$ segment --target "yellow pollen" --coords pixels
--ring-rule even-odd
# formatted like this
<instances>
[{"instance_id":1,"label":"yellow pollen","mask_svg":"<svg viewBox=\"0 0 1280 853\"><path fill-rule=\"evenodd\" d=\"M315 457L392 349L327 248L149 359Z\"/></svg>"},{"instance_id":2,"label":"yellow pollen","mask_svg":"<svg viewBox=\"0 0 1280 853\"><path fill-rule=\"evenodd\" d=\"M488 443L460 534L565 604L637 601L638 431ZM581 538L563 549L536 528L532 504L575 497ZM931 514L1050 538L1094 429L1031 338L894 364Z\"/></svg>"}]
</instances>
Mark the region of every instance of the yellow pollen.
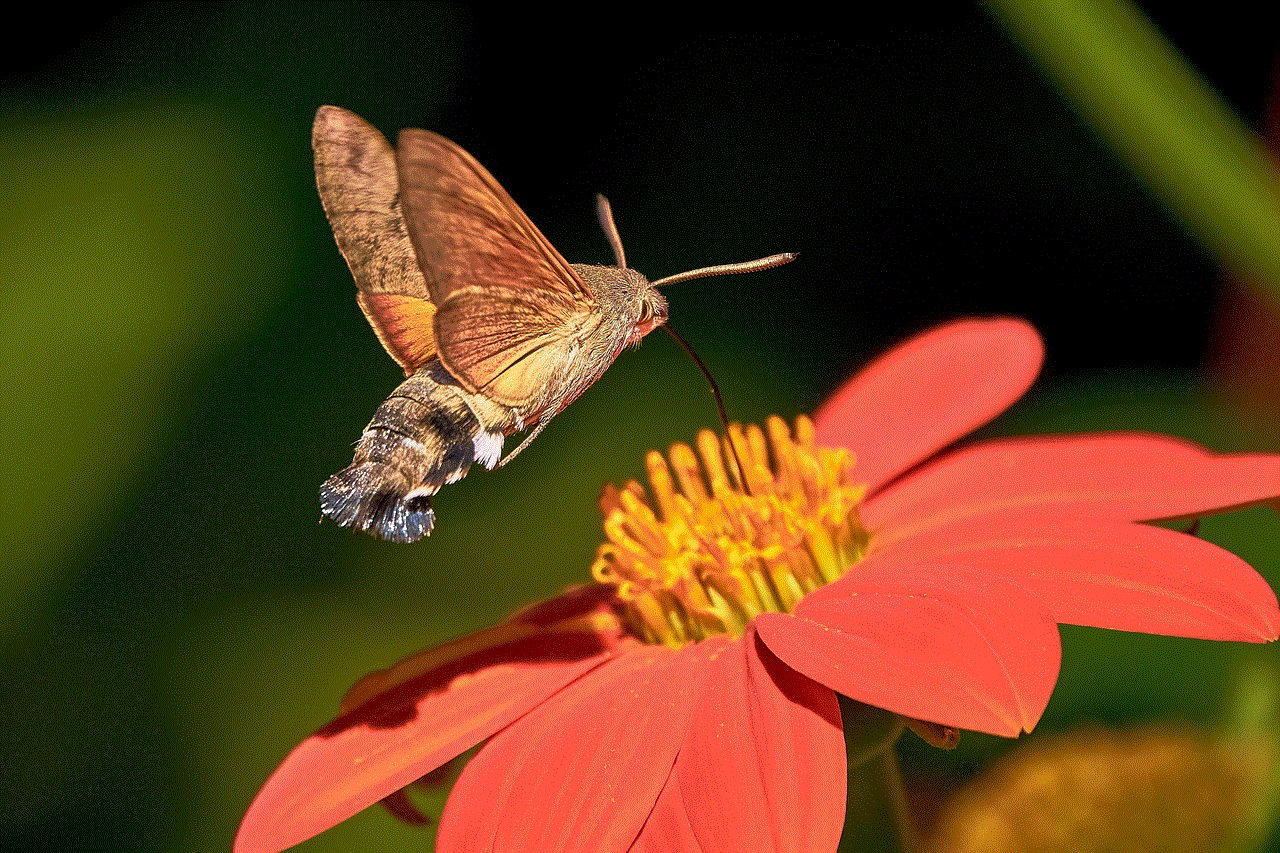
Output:
<instances>
[{"instance_id":1,"label":"yellow pollen","mask_svg":"<svg viewBox=\"0 0 1280 853\"><path fill-rule=\"evenodd\" d=\"M607 542L599 548L592 572L598 582L614 586L633 635L647 642L678 646L719 633L741 635L753 617L764 612L789 612L804 595L838 578L865 554L868 538L857 513L865 488L850 481L854 457L845 449L815 448L813 423L805 416L797 418L793 437L783 419L773 416L764 427L731 425L727 438L703 430L696 439L697 453L686 444L674 444L666 457L653 450L645 456L652 503L639 483L631 480L622 490L608 485L600 500Z\"/></svg>"}]
</instances>

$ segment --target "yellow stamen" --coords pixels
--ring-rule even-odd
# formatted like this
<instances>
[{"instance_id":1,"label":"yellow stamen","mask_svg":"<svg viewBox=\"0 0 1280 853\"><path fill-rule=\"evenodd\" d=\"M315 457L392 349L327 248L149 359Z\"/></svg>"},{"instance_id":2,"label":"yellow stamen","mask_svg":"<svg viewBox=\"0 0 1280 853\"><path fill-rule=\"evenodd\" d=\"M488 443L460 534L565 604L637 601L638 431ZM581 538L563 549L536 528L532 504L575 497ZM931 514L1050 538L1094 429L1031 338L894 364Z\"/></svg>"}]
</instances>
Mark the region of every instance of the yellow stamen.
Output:
<instances>
[{"instance_id":1,"label":"yellow stamen","mask_svg":"<svg viewBox=\"0 0 1280 853\"><path fill-rule=\"evenodd\" d=\"M648 642L678 646L719 633L741 635L752 618L763 612L788 612L804 595L838 578L865 554L868 538L857 513L865 488L850 482L853 459L848 450L816 448L813 424L803 415L796 421L794 438L781 418L770 417L765 428L731 426L727 438L703 430L696 439L697 453L687 445L675 444L666 457L651 451L645 459L655 512L639 483L632 481L622 490L608 486L600 500L607 543L601 546L591 571L598 582L612 585L627 609L626 619L633 635ZM736 461L728 441L738 450Z\"/></svg>"}]
</instances>

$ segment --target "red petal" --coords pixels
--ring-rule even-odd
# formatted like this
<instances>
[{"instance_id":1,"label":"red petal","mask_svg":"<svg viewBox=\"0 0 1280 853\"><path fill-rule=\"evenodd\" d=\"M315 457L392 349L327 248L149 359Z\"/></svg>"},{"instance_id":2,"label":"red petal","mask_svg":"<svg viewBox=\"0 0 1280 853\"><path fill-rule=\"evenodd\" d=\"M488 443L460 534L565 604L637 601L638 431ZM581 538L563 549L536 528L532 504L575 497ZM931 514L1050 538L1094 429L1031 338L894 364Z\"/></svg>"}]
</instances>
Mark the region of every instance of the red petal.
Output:
<instances>
[{"instance_id":1,"label":"red petal","mask_svg":"<svg viewBox=\"0 0 1280 853\"><path fill-rule=\"evenodd\" d=\"M935 527L978 516L991 520L1036 522L1051 519L1088 518L1133 521L1190 517L1265 501L1280 495L1280 454L1215 454L1188 442L1164 436L1130 433L1009 439L984 442L946 455L866 501L863 517L880 547Z\"/></svg>"},{"instance_id":2,"label":"red petal","mask_svg":"<svg viewBox=\"0 0 1280 853\"><path fill-rule=\"evenodd\" d=\"M554 698L490 740L468 764L446 803L436 843L439 853L462 851L509 851L549 853L556 851L625 851L634 841L668 777L688 728L704 657L726 643L714 640L676 650L660 646L636 647L567 688Z\"/></svg>"},{"instance_id":3,"label":"red petal","mask_svg":"<svg viewBox=\"0 0 1280 853\"><path fill-rule=\"evenodd\" d=\"M846 780L844 744L839 706L833 692L786 667L751 632L742 640L734 642L713 662L698 702L697 719L679 753L668 787L659 799L635 849L661 851L789 851L799 853L836 850L843 825Z\"/></svg>"},{"instance_id":4,"label":"red petal","mask_svg":"<svg viewBox=\"0 0 1280 853\"><path fill-rule=\"evenodd\" d=\"M1275 595L1264 579L1239 557L1208 542L1175 531L1138 524L1097 521L1059 521L1050 526L1016 526L979 519L941 528L888 547L882 554L887 559L906 562L959 562L1017 582L1036 596L1057 622L1122 630L1210 639L1259 642L1275 640L1280 632L1280 616Z\"/></svg>"},{"instance_id":5,"label":"red petal","mask_svg":"<svg viewBox=\"0 0 1280 853\"><path fill-rule=\"evenodd\" d=\"M815 415L818 445L847 447L856 455L855 479L873 489L995 417L1025 393L1039 372L1045 350L1034 328L1018 318L962 319L919 334L884 354L843 385Z\"/></svg>"},{"instance_id":6,"label":"red petal","mask_svg":"<svg viewBox=\"0 0 1280 853\"><path fill-rule=\"evenodd\" d=\"M762 614L753 622L761 638L783 662L814 680L857 701L925 721L1008 736L1031 730L1043 712L1059 670L1060 647L1055 623L1033 597L1015 584L960 566L900 565L873 553L854 572L803 599L793 614Z\"/></svg>"},{"instance_id":7,"label":"red petal","mask_svg":"<svg viewBox=\"0 0 1280 853\"><path fill-rule=\"evenodd\" d=\"M706 849L700 842L692 827L690 814L685 805L686 796L678 775L672 772L636 842L628 849L628 853L705 853Z\"/></svg>"},{"instance_id":8,"label":"red petal","mask_svg":"<svg viewBox=\"0 0 1280 853\"><path fill-rule=\"evenodd\" d=\"M575 679L609 659L613 653L603 651L602 638L596 634L540 633L503 644L485 646L473 655L459 657L404 682L341 717L299 745L267 781L246 814L235 843L235 853L275 853L318 834L412 782L527 713ZM485 638L495 631L528 632L528 626L503 626L476 636Z\"/></svg>"}]
</instances>

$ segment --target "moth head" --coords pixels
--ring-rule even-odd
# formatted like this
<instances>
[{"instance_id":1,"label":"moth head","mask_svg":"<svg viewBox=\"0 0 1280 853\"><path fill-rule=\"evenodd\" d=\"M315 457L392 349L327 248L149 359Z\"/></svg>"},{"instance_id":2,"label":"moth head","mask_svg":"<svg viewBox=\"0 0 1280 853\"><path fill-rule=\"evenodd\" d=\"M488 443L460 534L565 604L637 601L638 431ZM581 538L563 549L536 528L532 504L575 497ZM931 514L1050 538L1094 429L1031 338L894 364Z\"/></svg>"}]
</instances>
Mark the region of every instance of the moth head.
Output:
<instances>
[{"instance_id":1,"label":"moth head","mask_svg":"<svg viewBox=\"0 0 1280 853\"><path fill-rule=\"evenodd\" d=\"M632 326L626 343L635 344L653 329L667 324L668 308L666 300L655 288L700 277L764 270L790 262L797 253L782 253L753 261L705 267L666 277L651 282L640 273L627 267L625 255L608 200L602 195L597 194L597 213L600 224L611 246L616 262L614 267L582 267L574 265L590 289L594 291L603 305L613 307L615 316ZM586 270L599 270L592 279Z\"/></svg>"},{"instance_id":2,"label":"moth head","mask_svg":"<svg viewBox=\"0 0 1280 853\"><path fill-rule=\"evenodd\" d=\"M668 316L668 304L666 298L638 271L626 267L573 264L574 268L597 300L601 313L625 338L624 345L633 345L654 329L666 323Z\"/></svg>"},{"instance_id":3,"label":"moth head","mask_svg":"<svg viewBox=\"0 0 1280 853\"><path fill-rule=\"evenodd\" d=\"M667 322L669 312L667 300L644 275L631 268L607 267L608 274L603 276L605 289L609 291L601 300L617 307L617 312L630 329L626 344L635 345L647 334Z\"/></svg>"}]
</instances>

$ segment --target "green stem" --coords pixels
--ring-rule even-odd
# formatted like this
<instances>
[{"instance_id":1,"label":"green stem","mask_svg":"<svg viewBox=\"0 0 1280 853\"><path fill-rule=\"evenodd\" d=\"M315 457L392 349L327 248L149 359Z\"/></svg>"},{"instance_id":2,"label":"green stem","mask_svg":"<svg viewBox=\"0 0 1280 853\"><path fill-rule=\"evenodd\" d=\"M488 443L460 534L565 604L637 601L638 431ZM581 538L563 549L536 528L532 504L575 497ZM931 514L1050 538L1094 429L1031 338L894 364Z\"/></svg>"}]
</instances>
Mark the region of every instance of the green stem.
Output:
<instances>
[{"instance_id":1,"label":"green stem","mask_svg":"<svg viewBox=\"0 0 1280 853\"><path fill-rule=\"evenodd\" d=\"M919 848L919 840L910 815L895 747L896 742L904 727L900 717L841 698L841 706L846 736L848 784L845 822L838 853L913 853Z\"/></svg>"},{"instance_id":2,"label":"green stem","mask_svg":"<svg viewBox=\"0 0 1280 853\"><path fill-rule=\"evenodd\" d=\"M915 851L919 849L919 837L910 812L899 761L895 747L889 747L875 761L877 771L893 814L900 851Z\"/></svg>"}]
</instances>

